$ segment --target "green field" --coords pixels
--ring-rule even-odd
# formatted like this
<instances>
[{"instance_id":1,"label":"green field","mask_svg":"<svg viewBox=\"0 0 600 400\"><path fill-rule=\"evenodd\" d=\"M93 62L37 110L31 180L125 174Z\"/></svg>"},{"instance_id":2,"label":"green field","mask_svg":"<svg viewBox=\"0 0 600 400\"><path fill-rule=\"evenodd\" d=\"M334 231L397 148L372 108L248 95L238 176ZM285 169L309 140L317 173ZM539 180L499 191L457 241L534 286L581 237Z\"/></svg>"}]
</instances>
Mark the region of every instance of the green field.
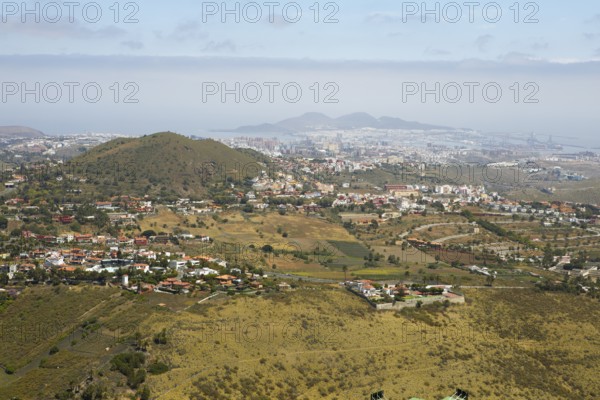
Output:
<instances>
[{"instance_id":1,"label":"green field","mask_svg":"<svg viewBox=\"0 0 600 400\"><path fill-rule=\"evenodd\" d=\"M333 247L349 257L359 258L361 259L369 255L369 250L365 246L360 243L352 242L341 241L329 240L329 242Z\"/></svg>"}]
</instances>

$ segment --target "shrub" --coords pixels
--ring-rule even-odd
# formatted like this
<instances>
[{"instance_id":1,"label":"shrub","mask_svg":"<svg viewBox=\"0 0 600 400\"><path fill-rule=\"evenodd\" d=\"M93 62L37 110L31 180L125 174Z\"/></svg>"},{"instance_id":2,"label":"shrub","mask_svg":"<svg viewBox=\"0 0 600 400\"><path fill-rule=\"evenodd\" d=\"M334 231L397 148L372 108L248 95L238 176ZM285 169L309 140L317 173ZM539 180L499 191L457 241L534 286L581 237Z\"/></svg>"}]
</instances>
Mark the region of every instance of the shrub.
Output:
<instances>
[{"instance_id":1,"label":"shrub","mask_svg":"<svg viewBox=\"0 0 600 400\"><path fill-rule=\"evenodd\" d=\"M153 340L155 344L167 344L167 333L166 329L164 329L159 333L155 334Z\"/></svg>"},{"instance_id":2,"label":"shrub","mask_svg":"<svg viewBox=\"0 0 600 400\"><path fill-rule=\"evenodd\" d=\"M150 364L147 369L147 370L150 374L157 375L167 372L168 372L169 368L165 363L161 362L156 362L151 364Z\"/></svg>"},{"instance_id":3,"label":"shrub","mask_svg":"<svg viewBox=\"0 0 600 400\"><path fill-rule=\"evenodd\" d=\"M127 377L127 385L133 389L137 389L141 383L145 382L146 376L146 370L141 368L146 361L145 354L138 352L129 352L116 355L111 361L112 366L111 367L112 370L117 370Z\"/></svg>"},{"instance_id":4,"label":"shrub","mask_svg":"<svg viewBox=\"0 0 600 400\"><path fill-rule=\"evenodd\" d=\"M138 352L129 352L116 355L111 361L112 366L111 369L120 371L124 375L128 376L132 374L134 369L139 368L145 363L145 354Z\"/></svg>"},{"instance_id":5,"label":"shrub","mask_svg":"<svg viewBox=\"0 0 600 400\"><path fill-rule=\"evenodd\" d=\"M139 369L133 373L129 376L128 377L127 383L129 387L133 389L137 389L141 383L142 384L145 381L146 377L146 370L143 369Z\"/></svg>"}]
</instances>

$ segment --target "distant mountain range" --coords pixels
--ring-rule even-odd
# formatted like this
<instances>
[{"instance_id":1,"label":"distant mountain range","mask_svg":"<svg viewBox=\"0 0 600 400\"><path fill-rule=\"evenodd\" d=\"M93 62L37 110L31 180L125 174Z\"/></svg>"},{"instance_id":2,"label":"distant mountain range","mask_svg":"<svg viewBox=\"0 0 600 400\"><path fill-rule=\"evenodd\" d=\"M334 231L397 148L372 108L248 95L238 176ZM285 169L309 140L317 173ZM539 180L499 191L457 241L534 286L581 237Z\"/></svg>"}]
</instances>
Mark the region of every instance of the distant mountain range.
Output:
<instances>
[{"instance_id":1,"label":"distant mountain range","mask_svg":"<svg viewBox=\"0 0 600 400\"><path fill-rule=\"evenodd\" d=\"M32 128L21 126L0 126L0 138L40 138L45 137L44 133L38 130Z\"/></svg>"},{"instance_id":2,"label":"distant mountain range","mask_svg":"<svg viewBox=\"0 0 600 400\"><path fill-rule=\"evenodd\" d=\"M291 118L275 123L266 123L259 125L247 126L243 126L233 129L229 129L215 130L219 132L256 133L278 133L287 134L325 130L350 129L359 129L363 128L384 129L427 130L455 130L450 127L427 124L411 121L407 121L399 118L387 117L376 118L367 113L353 113L336 118L332 118L324 114L320 113L310 112L298 117Z\"/></svg>"}]
</instances>

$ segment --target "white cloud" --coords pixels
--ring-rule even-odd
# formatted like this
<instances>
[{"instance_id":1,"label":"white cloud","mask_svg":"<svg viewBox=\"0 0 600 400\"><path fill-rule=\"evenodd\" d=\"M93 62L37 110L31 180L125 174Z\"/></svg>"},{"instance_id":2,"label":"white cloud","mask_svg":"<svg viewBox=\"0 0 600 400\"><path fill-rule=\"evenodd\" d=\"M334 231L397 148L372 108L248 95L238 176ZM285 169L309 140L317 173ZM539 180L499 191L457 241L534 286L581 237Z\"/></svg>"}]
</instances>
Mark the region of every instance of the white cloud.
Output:
<instances>
[{"instance_id":1,"label":"white cloud","mask_svg":"<svg viewBox=\"0 0 600 400\"><path fill-rule=\"evenodd\" d=\"M490 43L494 38L492 35L488 34L484 35L482 35L478 37L475 41L475 45L481 53L482 52L486 52L487 48Z\"/></svg>"},{"instance_id":2,"label":"white cloud","mask_svg":"<svg viewBox=\"0 0 600 400\"><path fill-rule=\"evenodd\" d=\"M586 23L595 24L600 24L600 14L595 14L594 16L587 20L586 19Z\"/></svg>"},{"instance_id":3,"label":"white cloud","mask_svg":"<svg viewBox=\"0 0 600 400\"><path fill-rule=\"evenodd\" d=\"M369 14L365 19L366 22L376 24L380 24L401 23L402 21L402 17L400 14L388 12L375 12Z\"/></svg>"},{"instance_id":4,"label":"white cloud","mask_svg":"<svg viewBox=\"0 0 600 400\"><path fill-rule=\"evenodd\" d=\"M212 41L208 42L202 51L204 52L215 53L230 52L235 54L237 46L230 40L226 40L218 42Z\"/></svg>"},{"instance_id":5,"label":"white cloud","mask_svg":"<svg viewBox=\"0 0 600 400\"><path fill-rule=\"evenodd\" d=\"M140 50L144 48L144 44L140 41L128 40L130 41L122 41L121 44L122 45L132 50Z\"/></svg>"},{"instance_id":6,"label":"white cloud","mask_svg":"<svg viewBox=\"0 0 600 400\"><path fill-rule=\"evenodd\" d=\"M446 50L433 48L427 48L424 53L428 55L437 56L448 56L452 54L451 52Z\"/></svg>"},{"instance_id":7,"label":"white cloud","mask_svg":"<svg viewBox=\"0 0 600 400\"><path fill-rule=\"evenodd\" d=\"M194 20L188 20L177 25L174 30L166 34L161 31L154 31L155 35L158 39L171 41L178 42L185 42L198 40L205 39L209 37L209 33L203 30L201 25L198 21Z\"/></svg>"},{"instance_id":8,"label":"white cloud","mask_svg":"<svg viewBox=\"0 0 600 400\"><path fill-rule=\"evenodd\" d=\"M546 50L549 48L549 43L545 42L536 42L531 45L531 47L532 49L537 51Z\"/></svg>"}]
</instances>

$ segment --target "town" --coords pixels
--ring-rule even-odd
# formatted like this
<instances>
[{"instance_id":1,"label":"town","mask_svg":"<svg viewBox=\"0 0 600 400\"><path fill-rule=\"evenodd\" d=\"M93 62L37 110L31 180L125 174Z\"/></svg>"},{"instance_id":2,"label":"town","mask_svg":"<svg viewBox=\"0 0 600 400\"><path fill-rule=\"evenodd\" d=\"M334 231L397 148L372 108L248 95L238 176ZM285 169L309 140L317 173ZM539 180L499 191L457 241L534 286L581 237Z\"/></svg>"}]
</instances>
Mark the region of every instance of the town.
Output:
<instances>
[{"instance_id":1,"label":"town","mask_svg":"<svg viewBox=\"0 0 600 400\"><path fill-rule=\"evenodd\" d=\"M214 289L215 283L223 284L220 274L228 274L239 290L258 287L268 265L229 266L233 260L221 251L230 243L217 241L205 234L192 233L187 227L199 228L207 216L217 221L230 213L291 214L317 217L334 214L346 228L391 225L405 216L468 215L473 231L427 241L404 233L396 235L396 243L416 249L437 251L449 247L456 251L472 252L477 249L476 241L455 240L479 235L480 229L501 232L501 225L489 224L489 218L509 218L501 224L525 222L539 230L573 231L574 235L564 232L565 240L599 240L597 205L560 200L540 201L511 199L498 193L498 179L475 179L475 175L517 177L514 186L543 182L560 174L560 167L542 168L532 161L524 163L491 162L487 163L449 164L424 162L431 149L426 145L418 157L421 161L389 161L390 153L383 157L361 156L362 161L331 157L319 159L281 155L267 164L244 165L232 179L233 168L212 163L209 175L231 183L214 196L201 199L179 198L168 200L152 196L136 197L125 194L109 197L102 195L87 202L77 201L88 178L85 170L65 161L23 164L17 169L4 164L3 177L5 191L0 224L7 232L1 270L5 284L38 283L40 277L59 276L64 281L75 276L99 283L118 283L128 274L135 290L189 291L207 284L201 277L210 276L209 286ZM587 277L597 281L598 265L586 262L570 269L578 253L566 250L553 254L551 262L544 261L543 234L523 241L523 247L497 243L487 244L486 249L494 249L499 261L519 262L571 276ZM19 189L30 187L51 174L56 183L71 182L71 196L50 203L44 198L10 197L11 192L29 194ZM139 222L158 214L158 209L183 217L187 226L141 231ZM378 186L368 181L369 172L391 169L403 182ZM250 143L267 154L273 149L274 141L241 138L233 143L243 146ZM19 149L34 151L37 138L18 146L10 145L6 150L19 155ZM467 270L489 276L487 269L463 264ZM177 249L184 246L197 249L189 255ZM241 171L257 175L240 177ZM82 141L89 144L90 136L82 136ZM324 148L332 148L332 144L318 143ZM475 221L473 215L488 217ZM205 178L207 173L205 168L200 174ZM119 175L127 175L126 171L120 170ZM417 180L422 183L405 183Z\"/></svg>"},{"instance_id":2,"label":"town","mask_svg":"<svg viewBox=\"0 0 600 400\"><path fill-rule=\"evenodd\" d=\"M32 156L37 150L23 143L5 148L15 161L25 148L35 151L17 166L3 163L0 215L0 298L4 308L28 300L33 290L46 290L121 293L123 300L177 313L224 307L231 302L242 302L251 308L256 301L308 303L312 292L331 299L336 308L353 301L359 316L371 309L383 318L402 318L402 329L428 329L413 327L444 315L465 312L486 299L480 296L492 290L509 293L560 293L600 299L599 209L596 202L572 197L572 185L588 185L597 178L593 169L598 160L588 154L575 158L527 154L519 161L502 154L484 161L457 163L450 148L446 154L426 145L403 159L381 151L345 154L342 149L315 156L312 152L274 154L272 141L237 138L233 149L219 142L164 133L140 138L97 139L105 142L72 159ZM90 335L101 342L115 364L123 345L132 346L138 354L145 354L144 334L122 326L103 315L63 328L59 349L88 349ZM131 159L125 163L103 160L100 155L132 146L163 146L172 142L175 155L192 146L215 146L211 152L228 154L225 159L206 159L181 175L163 175L177 165L166 163L160 170ZM303 321L295 334L329 347L340 327L329 319L325 325ZM514 340L532 340L536 335L510 320L495 334ZM157 352L162 343L196 329L193 324L181 331L155 331L150 336ZM142 394L144 379L128 375L127 389ZM5 330L7 337L25 339L43 328L26 328L22 333ZM259 325L246 320L242 336L248 340L250 327ZM487 332L471 340L489 340L495 335ZM81 392L97 386L83 383L74 389ZM281 339L291 340L288 327ZM56 336L45 334L40 340L51 340ZM444 336L437 336L436 343L445 344ZM151 369L169 370L168 364L162 365ZM274 335L268 342L278 343Z\"/></svg>"}]
</instances>

